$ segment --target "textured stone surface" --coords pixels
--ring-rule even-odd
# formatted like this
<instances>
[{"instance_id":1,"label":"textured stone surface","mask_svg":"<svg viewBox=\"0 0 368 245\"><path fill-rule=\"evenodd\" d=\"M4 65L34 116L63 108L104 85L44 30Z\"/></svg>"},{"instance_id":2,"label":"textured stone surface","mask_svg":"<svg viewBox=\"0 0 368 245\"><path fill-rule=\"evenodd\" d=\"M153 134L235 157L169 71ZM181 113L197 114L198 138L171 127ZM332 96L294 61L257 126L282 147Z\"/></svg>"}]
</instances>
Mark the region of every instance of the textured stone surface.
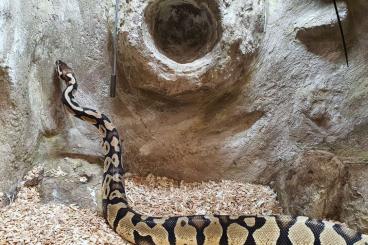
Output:
<instances>
[{"instance_id":1,"label":"textured stone surface","mask_svg":"<svg viewBox=\"0 0 368 245\"><path fill-rule=\"evenodd\" d=\"M45 165L45 175L44 179L40 185L40 193L43 200L48 201L54 201L69 204L76 204L83 207L89 207L95 209L97 206L102 174L102 170L98 164L91 164L83 160L67 158L61 159L53 159L43 162Z\"/></svg>"},{"instance_id":2,"label":"textured stone surface","mask_svg":"<svg viewBox=\"0 0 368 245\"><path fill-rule=\"evenodd\" d=\"M125 74L127 87L152 94L169 100L190 102L191 103L210 96L217 95L219 90L226 90L245 77L256 52L263 32L263 10L264 12L263 1L243 0L233 0L228 2L220 1L177 0L173 1L159 0L154 4L141 0L131 2L121 11L125 22L121 30L120 54L119 65L121 72ZM160 23L167 23L160 20L164 17L175 19L177 15L181 14L182 22L193 22L199 19L200 13L195 18L195 9L202 9L211 16L212 21L205 22L213 34L208 37L197 37L203 27L197 26L198 32L189 29L184 23L173 26L177 23L172 19L172 28L160 29ZM177 58L170 59L160 51L164 49L160 35L167 35L167 41L177 38L177 43L189 42L188 44L177 47L178 51L170 51L174 53L185 53L190 56L186 60L177 62ZM200 48L197 53L193 52L196 47L195 38L206 47L207 53L203 54ZM192 34L194 41L188 38ZM175 8L168 5L175 3ZM173 35L173 29L178 30ZM195 24L190 28L196 28Z\"/></svg>"},{"instance_id":3,"label":"textured stone surface","mask_svg":"<svg viewBox=\"0 0 368 245\"><path fill-rule=\"evenodd\" d=\"M367 189L368 181L368 164L365 162L354 162L348 164L348 180L346 185L344 189L345 200L342 204L341 213L340 219L350 224L357 229L363 229L366 231L368 227L368 210L367 206L368 198L368 193Z\"/></svg>"},{"instance_id":4,"label":"textured stone surface","mask_svg":"<svg viewBox=\"0 0 368 245\"><path fill-rule=\"evenodd\" d=\"M341 204L344 196L343 189L345 185L346 172L342 161L333 154L325 151L314 151L304 152L286 171L285 169L286 174L281 177L277 186L280 188L279 193L280 199L284 202L282 206L287 207L286 212L293 214L298 214L302 213L315 218L322 217L326 217L337 220L339 217L337 216L341 210Z\"/></svg>"},{"instance_id":5,"label":"textured stone surface","mask_svg":"<svg viewBox=\"0 0 368 245\"><path fill-rule=\"evenodd\" d=\"M103 96L95 96L95 91L106 95L108 90L106 80L110 70L108 49L109 43L109 29L111 21L112 2L70 1L66 3L62 1L0 1L0 133L0 190L4 191L9 198L13 195L15 187L27 170L41 158L46 159L52 156L62 154L82 159L84 155L91 159L95 159L99 152L98 142L95 135L91 133L91 128L82 123L73 120L65 113L60 100L62 84L54 79L53 73L55 60L60 59L66 60L79 70L90 71L78 77L91 82L81 85L81 90L85 92L81 100L88 104L101 103ZM79 144L86 138L87 144L82 148ZM50 142L47 153L42 146Z\"/></svg>"},{"instance_id":6,"label":"textured stone surface","mask_svg":"<svg viewBox=\"0 0 368 245\"><path fill-rule=\"evenodd\" d=\"M130 171L144 175L150 173L188 180L198 180L226 178L272 185L279 193L281 203L288 212L308 215L333 217L368 230L365 220L367 209L364 180L357 181L367 161L368 142L368 79L367 61L368 57L368 21L366 17L368 5L364 0L339 2L339 8L348 42L350 67L346 67L332 1L275 1L227 0L217 1L218 11L210 10L211 19L220 16L217 22L221 24L221 35L207 43L205 35L190 40L205 40L208 50L199 44L201 56L194 56L188 51L188 58L179 63L163 54L149 31L145 10L148 1L138 0L124 1L121 13L118 65L119 74L117 98L108 98L111 63L111 33L113 21L113 1L58 0L46 1L1 0L0 7L0 191L9 197L17 183L32 164L45 163L45 169L55 168L57 163L68 165L63 158L71 159L71 172L74 162L81 162L97 176L101 169L87 167L89 163L99 163L101 155L97 134L92 127L67 115L60 102L62 84L55 80L52 73L55 60L60 58L73 66L80 82L79 101L84 105L98 108L108 114L119 128L125 147L125 165ZM73 200L68 190L84 191L97 183L73 184L61 183L53 178L44 180L44 193L47 199L54 188L61 198ZM190 0L186 2L206 8L209 1ZM57 184L68 186L63 190L51 186ZM339 199L342 205L335 207L332 203ZM180 29L173 37L178 38L184 30ZM184 51L187 47L184 39L180 47ZM174 0L180 5L184 1Z\"/></svg>"}]
</instances>

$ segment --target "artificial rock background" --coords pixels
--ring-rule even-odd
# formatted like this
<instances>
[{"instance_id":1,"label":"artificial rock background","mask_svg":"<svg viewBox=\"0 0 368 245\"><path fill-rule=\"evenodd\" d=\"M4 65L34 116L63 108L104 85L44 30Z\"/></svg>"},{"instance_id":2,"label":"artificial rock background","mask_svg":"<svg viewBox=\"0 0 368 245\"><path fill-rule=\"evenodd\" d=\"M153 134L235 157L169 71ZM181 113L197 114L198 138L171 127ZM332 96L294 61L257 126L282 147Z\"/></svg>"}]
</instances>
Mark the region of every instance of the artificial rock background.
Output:
<instances>
[{"instance_id":1,"label":"artificial rock background","mask_svg":"<svg viewBox=\"0 0 368 245\"><path fill-rule=\"evenodd\" d=\"M348 222L351 226L368 231L367 159L368 155L368 21L366 17L368 5L364 0L339 1L339 8L348 42L350 66L346 67L332 1L224 0L215 1L199 0L159 0L153 1L133 0L122 4L118 62L119 76L117 98L108 98L111 64L111 31L113 27L113 1L59 0L43 1L2 0L0 6L0 188L10 200L24 173L34 165L43 164L45 169L41 189L44 199L78 203L84 206L94 206L101 175L101 153L97 135L93 128L67 115L59 101L63 85L53 77L54 61L60 58L73 66L80 82L79 102L97 108L111 116L120 130L125 148L125 164L129 171L144 175L150 173L188 180L201 180L226 178L272 185L275 189L284 208L287 213L330 218Z\"/></svg>"}]
</instances>

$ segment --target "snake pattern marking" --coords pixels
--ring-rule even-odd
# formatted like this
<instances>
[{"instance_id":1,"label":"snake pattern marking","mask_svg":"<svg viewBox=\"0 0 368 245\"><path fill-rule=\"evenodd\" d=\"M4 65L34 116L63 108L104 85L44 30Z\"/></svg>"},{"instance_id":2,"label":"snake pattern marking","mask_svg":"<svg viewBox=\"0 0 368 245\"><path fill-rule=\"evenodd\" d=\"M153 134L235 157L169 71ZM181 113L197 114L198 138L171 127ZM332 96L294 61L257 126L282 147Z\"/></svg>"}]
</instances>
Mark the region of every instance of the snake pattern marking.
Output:
<instances>
[{"instance_id":1,"label":"snake pattern marking","mask_svg":"<svg viewBox=\"0 0 368 245\"><path fill-rule=\"evenodd\" d=\"M124 170L121 157L122 151L118 131L107 116L89 108L81 107L75 100L74 94L77 90L77 81L71 68L61 61L56 61L56 72L59 78L65 81L67 86L62 95L62 100L69 112L78 118L95 126L99 131L105 156L102 192L103 215L107 222L119 235L133 244L142 245L251 245L269 245L273 244L290 245L368 245L368 236L352 230L341 225L322 220L311 219L307 217L273 216L257 216L205 215L162 217L153 217L141 215L130 208L126 197L123 178Z\"/></svg>"}]
</instances>

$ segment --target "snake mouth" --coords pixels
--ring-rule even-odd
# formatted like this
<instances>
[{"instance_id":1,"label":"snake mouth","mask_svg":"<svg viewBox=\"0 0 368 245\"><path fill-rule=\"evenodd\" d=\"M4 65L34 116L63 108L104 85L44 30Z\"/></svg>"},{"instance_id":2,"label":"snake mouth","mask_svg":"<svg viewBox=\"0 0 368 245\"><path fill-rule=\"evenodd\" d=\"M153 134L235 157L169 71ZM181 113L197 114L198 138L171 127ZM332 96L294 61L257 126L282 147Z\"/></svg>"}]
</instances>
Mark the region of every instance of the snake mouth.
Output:
<instances>
[{"instance_id":1,"label":"snake mouth","mask_svg":"<svg viewBox=\"0 0 368 245\"><path fill-rule=\"evenodd\" d=\"M222 31L221 24L221 20L217 1L211 0L157 0L146 7L145 14L145 20L157 48L165 55L169 58L181 64L189 63L204 56L205 54L209 53L218 42L221 36Z\"/></svg>"}]
</instances>

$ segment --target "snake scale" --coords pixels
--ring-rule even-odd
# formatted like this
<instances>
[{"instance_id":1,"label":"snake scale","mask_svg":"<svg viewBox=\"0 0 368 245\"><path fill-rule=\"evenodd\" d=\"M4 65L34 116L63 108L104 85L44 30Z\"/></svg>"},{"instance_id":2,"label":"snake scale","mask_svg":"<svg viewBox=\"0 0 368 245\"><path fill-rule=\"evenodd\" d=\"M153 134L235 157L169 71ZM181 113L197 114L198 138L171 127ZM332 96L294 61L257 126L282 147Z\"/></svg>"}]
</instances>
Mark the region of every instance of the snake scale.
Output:
<instances>
[{"instance_id":1,"label":"snake scale","mask_svg":"<svg viewBox=\"0 0 368 245\"><path fill-rule=\"evenodd\" d=\"M276 244L289 245L315 245L319 244L326 245L368 245L368 236L352 230L342 225L322 220L311 219L307 217L273 216L262 216L256 215L252 216L212 215L177 216L169 217L155 217L140 215L129 207L125 192L123 177L124 171L122 160L122 149L118 132L114 125L107 116L93 109L82 107L76 102L74 95L77 90L77 82L72 69L62 61L56 61L56 72L59 78L65 82L67 86L62 95L62 100L69 112L76 117L91 124L97 128L103 140L102 143L105 157L102 190L103 215L107 222L119 235L133 244L142 245L239 245L247 244L266 245Z\"/></svg>"}]
</instances>

